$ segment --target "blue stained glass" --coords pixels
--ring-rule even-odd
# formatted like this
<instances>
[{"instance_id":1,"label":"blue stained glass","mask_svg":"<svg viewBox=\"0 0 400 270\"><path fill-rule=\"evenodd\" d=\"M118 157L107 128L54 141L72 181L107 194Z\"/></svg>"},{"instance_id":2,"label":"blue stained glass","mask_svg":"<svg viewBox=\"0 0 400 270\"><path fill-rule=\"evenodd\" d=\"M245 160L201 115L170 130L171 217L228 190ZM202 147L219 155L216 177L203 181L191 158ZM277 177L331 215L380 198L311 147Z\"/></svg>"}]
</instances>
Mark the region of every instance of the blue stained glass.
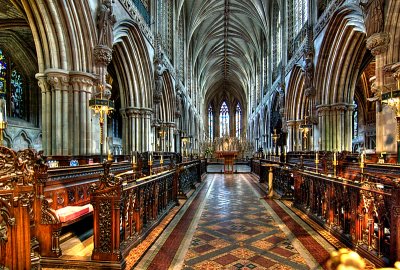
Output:
<instances>
[{"instance_id":1,"label":"blue stained glass","mask_svg":"<svg viewBox=\"0 0 400 270\"><path fill-rule=\"evenodd\" d=\"M5 57L2 50L0 48L0 91L4 92L9 91L7 95L8 99L7 100L10 110L9 114L13 117L15 117L23 119L25 115L24 104L24 89L23 78L22 76L15 67L15 64ZM9 77L10 73L12 75Z\"/></svg>"},{"instance_id":2,"label":"blue stained glass","mask_svg":"<svg viewBox=\"0 0 400 270\"><path fill-rule=\"evenodd\" d=\"M21 75L14 69L11 74L11 112L13 117L23 118L23 88L23 83Z\"/></svg>"}]
</instances>

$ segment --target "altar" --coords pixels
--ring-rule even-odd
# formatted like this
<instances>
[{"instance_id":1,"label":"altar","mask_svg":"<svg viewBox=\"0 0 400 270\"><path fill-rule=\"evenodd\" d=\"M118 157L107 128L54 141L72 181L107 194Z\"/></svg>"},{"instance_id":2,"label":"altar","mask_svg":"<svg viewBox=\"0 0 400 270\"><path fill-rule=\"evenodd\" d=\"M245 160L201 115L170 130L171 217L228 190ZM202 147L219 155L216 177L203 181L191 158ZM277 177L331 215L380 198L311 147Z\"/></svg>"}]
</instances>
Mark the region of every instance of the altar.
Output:
<instances>
[{"instance_id":1,"label":"altar","mask_svg":"<svg viewBox=\"0 0 400 270\"><path fill-rule=\"evenodd\" d=\"M224 160L224 173L233 173L233 170L234 160L237 156L239 151L235 150L231 150L233 151L216 151L215 154L216 154L218 158L223 158Z\"/></svg>"}]
</instances>

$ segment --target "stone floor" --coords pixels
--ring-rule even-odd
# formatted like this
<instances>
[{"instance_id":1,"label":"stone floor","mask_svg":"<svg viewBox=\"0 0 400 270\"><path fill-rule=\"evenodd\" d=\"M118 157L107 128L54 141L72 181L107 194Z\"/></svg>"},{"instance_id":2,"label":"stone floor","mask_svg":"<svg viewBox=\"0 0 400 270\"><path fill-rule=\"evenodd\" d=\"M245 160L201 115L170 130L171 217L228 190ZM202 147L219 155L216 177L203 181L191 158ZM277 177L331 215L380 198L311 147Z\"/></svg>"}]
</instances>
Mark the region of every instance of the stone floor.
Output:
<instances>
[{"instance_id":1,"label":"stone floor","mask_svg":"<svg viewBox=\"0 0 400 270\"><path fill-rule=\"evenodd\" d=\"M223 173L224 169L224 166L219 164L214 164L212 165L208 165L207 168L207 172L210 173ZM250 173L250 168L248 165L244 165L238 164L240 165L234 165L233 168L233 172L238 173Z\"/></svg>"},{"instance_id":2,"label":"stone floor","mask_svg":"<svg viewBox=\"0 0 400 270\"><path fill-rule=\"evenodd\" d=\"M273 200L267 200L262 197L255 178L249 174L208 174L203 186L180 211L151 248L132 269L161 269L280 269L324 269L324 263L335 248L327 242L318 234L303 222L281 202Z\"/></svg>"}]
</instances>

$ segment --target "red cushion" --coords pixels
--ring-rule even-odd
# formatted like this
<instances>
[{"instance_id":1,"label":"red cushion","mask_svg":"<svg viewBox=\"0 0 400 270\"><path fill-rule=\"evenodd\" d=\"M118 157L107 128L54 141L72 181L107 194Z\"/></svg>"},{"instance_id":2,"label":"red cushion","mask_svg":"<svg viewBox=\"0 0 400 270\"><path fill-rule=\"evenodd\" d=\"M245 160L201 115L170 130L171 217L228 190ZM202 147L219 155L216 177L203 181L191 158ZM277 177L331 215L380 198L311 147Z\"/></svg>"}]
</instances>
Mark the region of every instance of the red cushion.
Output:
<instances>
[{"instance_id":1,"label":"red cushion","mask_svg":"<svg viewBox=\"0 0 400 270\"><path fill-rule=\"evenodd\" d=\"M59 219L62 223L74 220L92 211L93 211L93 207L89 204L82 206L67 206L60 209L56 210L57 216L58 214Z\"/></svg>"}]
</instances>

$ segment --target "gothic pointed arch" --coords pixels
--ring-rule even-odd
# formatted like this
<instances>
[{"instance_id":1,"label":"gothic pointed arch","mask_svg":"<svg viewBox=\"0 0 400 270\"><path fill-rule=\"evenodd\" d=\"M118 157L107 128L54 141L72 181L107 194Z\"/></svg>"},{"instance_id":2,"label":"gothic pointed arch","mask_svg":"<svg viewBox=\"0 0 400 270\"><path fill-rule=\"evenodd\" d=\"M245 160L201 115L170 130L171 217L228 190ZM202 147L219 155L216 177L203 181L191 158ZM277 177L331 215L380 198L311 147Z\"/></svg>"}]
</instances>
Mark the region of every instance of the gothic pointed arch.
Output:
<instances>
[{"instance_id":1,"label":"gothic pointed arch","mask_svg":"<svg viewBox=\"0 0 400 270\"><path fill-rule=\"evenodd\" d=\"M295 66L292 71L289 79L287 92L286 99L287 109L286 107L287 113L287 121L301 119L302 113L302 108L305 103L304 96L305 98L304 91L304 74L299 66Z\"/></svg>"},{"instance_id":2,"label":"gothic pointed arch","mask_svg":"<svg viewBox=\"0 0 400 270\"><path fill-rule=\"evenodd\" d=\"M121 88L122 108L128 108L132 107L137 108L151 108L153 103L152 98L152 88L153 75L151 71L151 62L148 51L147 44L140 30L136 25L130 22L124 21L115 26L115 32L116 42L114 46L113 61L117 75L117 79Z\"/></svg>"},{"instance_id":3,"label":"gothic pointed arch","mask_svg":"<svg viewBox=\"0 0 400 270\"><path fill-rule=\"evenodd\" d=\"M316 96L317 111L319 119L319 124L318 129L320 133L322 150L337 150L341 151L346 150L351 150L352 144L352 126L349 120L352 116L354 107L353 102L355 87L359 77L362 60L366 52L365 41L365 33L362 12L358 5L351 4L347 4L340 7L329 22L318 54L314 80L317 91ZM336 115L333 119L329 115ZM331 128L335 126L339 128Z\"/></svg>"},{"instance_id":4,"label":"gothic pointed arch","mask_svg":"<svg viewBox=\"0 0 400 270\"><path fill-rule=\"evenodd\" d=\"M317 103L322 104L351 103L354 95L354 90L362 58L366 51L364 42L365 40L362 12L359 6L351 4L341 7L332 18L327 27L324 38L321 45L321 49L318 53L317 59L318 59L315 71L315 85L318 90L317 97Z\"/></svg>"},{"instance_id":5,"label":"gothic pointed arch","mask_svg":"<svg viewBox=\"0 0 400 270\"><path fill-rule=\"evenodd\" d=\"M176 105L175 98L175 93L174 89L170 72L167 69L163 74L163 83L164 85L163 90L163 94L161 99L160 110L160 119L162 123L173 122L174 122L175 116Z\"/></svg>"},{"instance_id":6,"label":"gothic pointed arch","mask_svg":"<svg viewBox=\"0 0 400 270\"><path fill-rule=\"evenodd\" d=\"M113 92L117 91L119 94L120 101L115 103L120 103L120 111L115 113L120 113L122 118L122 148L125 154L131 151L147 151L150 146L150 131L139 128L145 125L150 126L150 117L152 113L153 101L152 95L153 91L152 82L153 82L152 65L149 55L147 43L138 26L129 21L121 21L115 27L115 36L116 42L114 45L113 59L109 67L109 73L113 75L115 83L113 85ZM141 130L143 136L137 136L136 131Z\"/></svg>"}]
</instances>

